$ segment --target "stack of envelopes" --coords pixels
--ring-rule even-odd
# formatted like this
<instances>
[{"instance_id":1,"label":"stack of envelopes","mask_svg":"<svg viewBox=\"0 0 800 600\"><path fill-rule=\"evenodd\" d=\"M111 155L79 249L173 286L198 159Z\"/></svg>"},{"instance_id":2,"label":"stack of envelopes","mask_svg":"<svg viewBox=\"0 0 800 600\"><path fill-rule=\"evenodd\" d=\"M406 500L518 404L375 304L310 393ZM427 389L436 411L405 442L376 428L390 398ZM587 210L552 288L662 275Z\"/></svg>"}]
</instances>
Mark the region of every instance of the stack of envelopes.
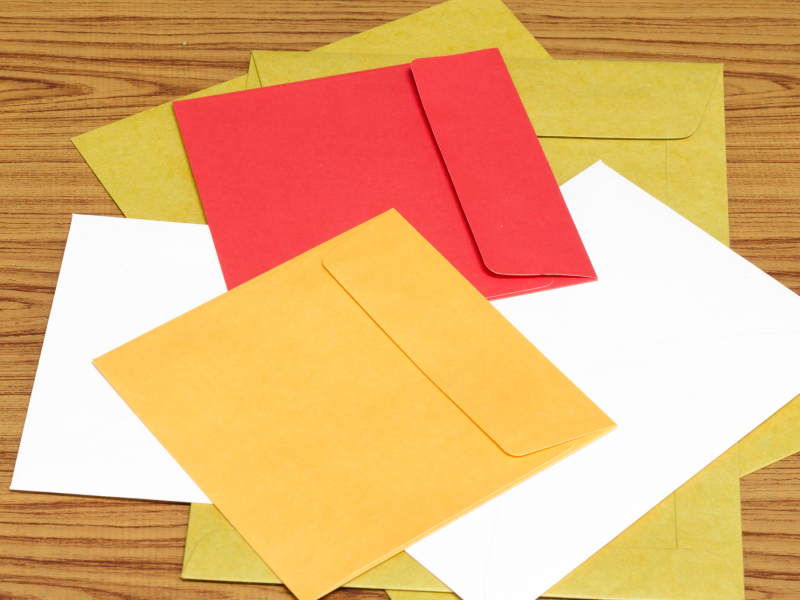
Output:
<instances>
[{"instance_id":1,"label":"stack of envelopes","mask_svg":"<svg viewBox=\"0 0 800 600\"><path fill-rule=\"evenodd\" d=\"M796 422L800 412L800 298L727 248L728 232L722 66L710 64L553 60L499 0L454 0L308 53L253 51L247 75L79 136L74 144L128 219L74 215L12 481L12 489L192 503L183 568L184 579L285 584L301 600L314 600L339 587L385 589L393 600L499 600L536 597L618 599L744 599L738 478L799 450Z\"/></svg>"}]
</instances>

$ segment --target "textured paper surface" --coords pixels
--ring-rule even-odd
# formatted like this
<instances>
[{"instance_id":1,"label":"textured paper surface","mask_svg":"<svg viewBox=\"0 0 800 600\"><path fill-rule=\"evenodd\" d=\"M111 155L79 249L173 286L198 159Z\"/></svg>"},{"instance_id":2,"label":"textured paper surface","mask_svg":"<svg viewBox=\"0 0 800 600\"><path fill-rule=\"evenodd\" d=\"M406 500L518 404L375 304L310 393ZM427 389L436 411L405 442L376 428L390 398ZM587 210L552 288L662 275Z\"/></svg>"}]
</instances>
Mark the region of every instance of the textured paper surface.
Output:
<instances>
[{"instance_id":1,"label":"textured paper surface","mask_svg":"<svg viewBox=\"0 0 800 600\"><path fill-rule=\"evenodd\" d=\"M206 222L176 124L170 102L76 137L72 141L125 216L133 218L198 223ZM434 56L497 47L507 56L547 58L548 54L505 6L498 0L450 0L450 1L357 35L336 42L317 51L405 54L411 52ZM198 92L192 96L219 94L258 87L258 74L251 68L247 75Z\"/></svg>"},{"instance_id":2,"label":"textured paper surface","mask_svg":"<svg viewBox=\"0 0 800 600\"><path fill-rule=\"evenodd\" d=\"M392 210L93 361L98 369L238 531L301 600L318 598L395 554L417 540L614 428L614 423L521 335L417 232L396 211ZM528 426L524 447L543 450L513 458L497 445L519 447L519 423L530 423L531 412L542 419Z\"/></svg>"}]
</instances>

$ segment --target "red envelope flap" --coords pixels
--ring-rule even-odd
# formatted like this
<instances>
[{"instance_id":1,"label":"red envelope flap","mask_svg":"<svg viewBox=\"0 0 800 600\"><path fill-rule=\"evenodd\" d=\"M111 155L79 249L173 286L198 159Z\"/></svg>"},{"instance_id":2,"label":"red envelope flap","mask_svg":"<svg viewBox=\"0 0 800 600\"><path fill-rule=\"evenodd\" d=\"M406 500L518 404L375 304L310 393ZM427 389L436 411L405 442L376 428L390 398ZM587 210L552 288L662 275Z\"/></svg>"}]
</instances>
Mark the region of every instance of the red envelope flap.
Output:
<instances>
[{"instance_id":1,"label":"red envelope flap","mask_svg":"<svg viewBox=\"0 0 800 600\"><path fill-rule=\"evenodd\" d=\"M597 278L594 270L537 137L501 55L497 48L451 56L417 59L412 62L413 75L426 115L484 263L489 270L500 275L546 275Z\"/></svg>"},{"instance_id":2,"label":"red envelope flap","mask_svg":"<svg viewBox=\"0 0 800 600\"><path fill-rule=\"evenodd\" d=\"M409 64L176 102L173 107L228 288L232 288L390 209L396 209L487 298L499 298L588 281L587 277L554 277L536 274L519 276L498 275L486 267L421 104Z\"/></svg>"}]
</instances>

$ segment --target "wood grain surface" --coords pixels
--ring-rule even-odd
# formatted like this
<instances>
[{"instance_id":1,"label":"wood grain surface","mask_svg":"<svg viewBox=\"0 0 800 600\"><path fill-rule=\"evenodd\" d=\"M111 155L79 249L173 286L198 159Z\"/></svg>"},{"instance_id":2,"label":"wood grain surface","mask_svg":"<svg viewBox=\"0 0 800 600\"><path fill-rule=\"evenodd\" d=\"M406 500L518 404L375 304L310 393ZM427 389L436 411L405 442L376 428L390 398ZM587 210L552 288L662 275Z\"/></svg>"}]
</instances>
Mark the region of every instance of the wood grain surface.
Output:
<instances>
[{"instance_id":1,"label":"wood grain surface","mask_svg":"<svg viewBox=\"0 0 800 600\"><path fill-rule=\"evenodd\" d=\"M72 212L119 216L119 211L69 141L70 137L180 96L245 73L250 49L308 50L428 7L433 0L259 0L1 1L0 6L0 599L273 599L290 597L283 587L183 582L179 576L188 512L186 505L11 492L8 488ZM795 0L651 0L643 1L589 0L507 1L510 8L555 58L724 62L732 248L800 293L800 5ZM742 480L742 491L747 599L800 599L800 456L794 456ZM331 598L386 598L382 592L338 591Z\"/></svg>"}]
</instances>

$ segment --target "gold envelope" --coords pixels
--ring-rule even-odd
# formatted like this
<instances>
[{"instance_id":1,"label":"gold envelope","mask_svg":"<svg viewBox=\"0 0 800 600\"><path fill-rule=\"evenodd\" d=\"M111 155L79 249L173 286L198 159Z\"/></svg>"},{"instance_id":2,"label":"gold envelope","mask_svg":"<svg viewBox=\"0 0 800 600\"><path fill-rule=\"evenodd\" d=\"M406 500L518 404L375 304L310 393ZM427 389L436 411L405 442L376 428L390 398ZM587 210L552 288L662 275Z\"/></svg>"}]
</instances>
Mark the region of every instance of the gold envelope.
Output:
<instances>
[{"instance_id":1,"label":"gold envelope","mask_svg":"<svg viewBox=\"0 0 800 600\"><path fill-rule=\"evenodd\" d=\"M382 562L428 534L613 429L615 424L548 360L393 209L94 360L94 364L149 429L249 543L300 600L314 600Z\"/></svg>"},{"instance_id":2,"label":"gold envelope","mask_svg":"<svg viewBox=\"0 0 800 600\"><path fill-rule=\"evenodd\" d=\"M203 211L170 102L73 138L73 143L126 217L132 218L193 223L206 223ZM504 55L535 58L548 58L546 52L500 0L451 0L434 7L320 48L315 52L347 52L403 54L413 52L423 52L428 55L451 54L499 46ZM198 92L186 98L246 90L248 76L244 76ZM251 68L250 85L255 85L254 72Z\"/></svg>"}]
</instances>

